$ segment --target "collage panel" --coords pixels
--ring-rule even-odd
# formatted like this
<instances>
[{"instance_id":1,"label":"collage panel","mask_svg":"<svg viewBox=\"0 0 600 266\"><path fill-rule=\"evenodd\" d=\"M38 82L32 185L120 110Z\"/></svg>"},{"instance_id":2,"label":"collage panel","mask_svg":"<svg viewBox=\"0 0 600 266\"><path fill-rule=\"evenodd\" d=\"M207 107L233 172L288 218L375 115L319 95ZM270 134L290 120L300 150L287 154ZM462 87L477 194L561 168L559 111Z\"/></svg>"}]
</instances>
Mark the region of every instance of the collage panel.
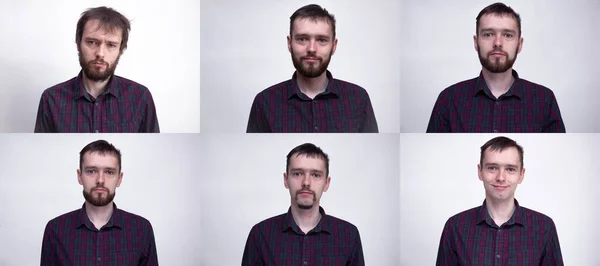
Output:
<instances>
[{"instance_id":1,"label":"collage panel","mask_svg":"<svg viewBox=\"0 0 600 266\"><path fill-rule=\"evenodd\" d=\"M532 133L555 132L580 133L600 133L600 120L596 114L596 102L592 100L600 96L595 84L600 82L598 66L594 63L600 59L600 39L595 33L600 25L600 19L597 15L600 5L599 1L580 0L568 1L546 1L542 0L522 1L509 0L499 3L470 0L461 2L402 0L401 42L401 133L450 132L507 133Z\"/></svg>"},{"instance_id":2,"label":"collage panel","mask_svg":"<svg viewBox=\"0 0 600 266\"><path fill-rule=\"evenodd\" d=\"M284 2L272 0L262 0L249 2L228 0L203 0L201 8L201 57L202 117L201 132L206 133L373 133L398 133L400 128L399 86L400 58L400 1L377 0L368 2L355 0L342 2L327 0L316 3L307 1ZM294 17L292 29L289 21Z\"/></svg>"},{"instance_id":3,"label":"collage panel","mask_svg":"<svg viewBox=\"0 0 600 266\"><path fill-rule=\"evenodd\" d=\"M397 134L382 134L377 136L295 134L203 135L202 140L206 155L202 161L204 191L199 195L202 206L200 265L398 265L399 184L398 155L399 139ZM317 205L324 211L316 227L306 226L306 215L318 211ZM327 172L323 157L314 146L326 154L329 160L329 181L326 190L323 172Z\"/></svg>"},{"instance_id":4,"label":"collage panel","mask_svg":"<svg viewBox=\"0 0 600 266\"><path fill-rule=\"evenodd\" d=\"M600 236L600 230L593 224L600 214L596 206L599 199L595 189L600 183L596 176L595 159L600 142L600 136L593 134L548 135L538 134L489 134L465 135L401 134L400 187L400 265L491 265L497 262L501 265L599 265L600 257L594 247L595 240ZM523 157L514 143L522 148Z\"/></svg>"},{"instance_id":5,"label":"collage panel","mask_svg":"<svg viewBox=\"0 0 600 266\"><path fill-rule=\"evenodd\" d=\"M24 134L0 135L0 146L3 150L0 161L0 266L34 265L134 265L198 265L200 242L200 205L197 200L198 182L198 173L194 167L197 163L199 135L123 135L113 134L99 135L77 134L42 135ZM115 148L121 152L121 164L118 159ZM80 168L80 151L83 155ZM109 203L111 196L114 204Z\"/></svg>"},{"instance_id":6,"label":"collage panel","mask_svg":"<svg viewBox=\"0 0 600 266\"><path fill-rule=\"evenodd\" d=\"M158 1L119 1L115 0L89 1L59 0L55 1L24 0L20 1L3 1L0 5L0 33L5 41L0 44L0 81L0 132L7 133L139 133L152 132L175 133L200 133L200 1L176 0L165 3Z\"/></svg>"}]
</instances>

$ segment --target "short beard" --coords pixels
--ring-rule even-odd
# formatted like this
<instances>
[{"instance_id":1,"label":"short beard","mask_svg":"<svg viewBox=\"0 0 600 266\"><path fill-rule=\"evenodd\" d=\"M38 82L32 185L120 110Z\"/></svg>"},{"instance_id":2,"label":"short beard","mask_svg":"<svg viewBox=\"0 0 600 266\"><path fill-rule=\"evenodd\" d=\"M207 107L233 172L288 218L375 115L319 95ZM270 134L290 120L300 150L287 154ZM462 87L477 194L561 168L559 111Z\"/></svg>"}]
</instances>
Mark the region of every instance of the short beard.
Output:
<instances>
[{"instance_id":1,"label":"short beard","mask_svg":"<svg viewBox=\"0 0 600 266\"><path fill-rule=\"evenodd\" d=\"M303 56L299 58L295 58L294 54L294 50L292 49L291 55L294 67L300 74L308 78L315 78L321 76L327 69L331 59L331 53L333 50L333 46L327 58L323 58L319 57L319 63L320 63L318 67L310 66L307 68L305 68L302 61L303 57L318 57L314 53Z\"/></svg>"},{"instance_id":2,"label":"short beard","mask_svg":"<svg viewBox=\"0 0 600 266\"><path fill-rule=\"evenodd\" d=\"M482 56L482 55L479 49L478 50L478 56L482 67L492 73L503 73L511 69L517 58L518 52L517 54L518 48L518 46L516 51L515 49L515 55L513 59L511 60L507 54L506 58L506 62L503 64L499 63L500 58L497 58L495 62L493 62L491 58L490 60L489 54L496 51L502 51L497 49L496 49L488 53L487 57Z\"/></svg>"},{"instance_id":3,"label":"short beard","mask_svg":"<svg viewBox=\"0 0 600 266\"><path fill-rule=\"evenodd\" d=\"M120 55L116 58L114 63L112 65L102 60L93 60L86 62L84 58L82 57L81 53L78 53L79 61L80 65L82 68L87 78L93 81L104 81L110 78L114 73L118 64L120 57ZM94 63L99 61L106 65L106 71L98 73L94 70L95 66L91 65Z\"/></svg>"},{"instance_id":4,"label":"short beard","mask_svg":"<svg viewBox=\"0 0 600 266\"><path fill-rule=\"evenodd\" d=\"M91 192L86 192L88 191L83 190L83 193L85 200L94 206L98 207L102 207L106 206L113 201L113 200L115 196L116 192L110 193L110 191L108 192L106 197L94 197ZM98 187L92 189L92 190L98 188L100 187Z\"/></svg>"}]
</instances>

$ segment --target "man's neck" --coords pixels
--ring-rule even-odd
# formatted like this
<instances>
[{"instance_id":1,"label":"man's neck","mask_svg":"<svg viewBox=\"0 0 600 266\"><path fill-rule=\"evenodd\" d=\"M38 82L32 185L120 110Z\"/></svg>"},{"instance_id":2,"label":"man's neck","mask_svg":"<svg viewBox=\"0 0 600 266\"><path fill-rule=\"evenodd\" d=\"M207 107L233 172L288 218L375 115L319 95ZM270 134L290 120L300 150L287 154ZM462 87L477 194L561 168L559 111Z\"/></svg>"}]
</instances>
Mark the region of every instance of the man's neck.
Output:
<instances>
[{"instance_id":1,"label":"man's neck","mask_svg":"<svg viewBox=\"0 0 600 266\"><path fill-rule=\"evenodd\" d=\"M320 93L324 92L328 83L328 79L325 71L319 77L311 78L306 77L296 71L297 74L296 77L298 85L302 93L303 93L312 99Z\"/></svg>"},{"instance_id":2,"label":"man's neck","mask_svg":"<svg viewBox=\"0 0 600 266\"><path fill-rule=\"evenodd\" d=\"M110 79L110 77L103 81L94 81L90 80L83 72L83 83L86 90L91 96L95 99L101 94L105 91L108 86L108 83Z\"/></svg>"},{"instance_id":3,"label":"man's neck","mask_svg":"<svg viewBox=\"0 0 600 266\"><path fill-rule=\"evenodd\" d=\"M492 94L497 98L508 91L512 85L514 81L514 77L512 75L512 69L507 70L506 72L500 73L493 73L484 68L483 67L482 71L485 81Z\"/></svg>"},{"instance_id":4,"label":"man's neck","mask_svg":"<svg viewBox=\"0 0 600 266\"><path fill-rule=\"evenodd\" d=\"M294 220L299 227L306 235L310 230L314 229L321 219L321 215L319 211L319 206L315 205L310 209L302 209L293 203L292 204L291 210Z\"/></svg>"},{"instance_id":5,"label":"man's neck","mask_svg":"<svg viewBox=\"0 0 600 266\"><path fill-rule=\"evenodd\" d=\"M108 223L109 220L112 215L114 208L113 209L113 204L112 202L105 206L100 206L102 207L95 206L86 201L86 213L88 217L90 220L98 230Z\"/></svg>"},{"instance_id":6,"label":"man's neck","mask_svg":"<svg viewBox=\"0 0 600 266\"><path fill-rule=\"evenodd\" d=\"M489 198L486 201L486 206L489 214L496 224L496 225L501 226L511 218L515 210L514 198L507 199L502 201L495 201Z\"/></svg>"}]
</instances>

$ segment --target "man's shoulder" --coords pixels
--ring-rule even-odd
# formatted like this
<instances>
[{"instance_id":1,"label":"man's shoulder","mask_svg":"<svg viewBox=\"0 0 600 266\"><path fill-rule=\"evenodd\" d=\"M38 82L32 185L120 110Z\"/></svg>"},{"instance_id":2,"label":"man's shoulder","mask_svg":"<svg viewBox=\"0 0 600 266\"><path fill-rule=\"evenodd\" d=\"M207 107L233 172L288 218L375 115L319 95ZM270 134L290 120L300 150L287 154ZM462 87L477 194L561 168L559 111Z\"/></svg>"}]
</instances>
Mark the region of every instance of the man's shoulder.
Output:
<instances>
[{"instance_id":1,"label":"man's shoulder","mask_svg":"<svg viewBox=\"0 0 600 266\"><path fill-rule=\"evenodd\" d=\"M70 91L73 87L73 86L77 79L77 77L74 77L66 81L61 82L50 87L45 89L42 94L49 95L47 94L54 95L61 93Z\"/></svg>"},{"instance_id":2,"label":"man's shoulder","mask_svg":"<svg viewBox=\"0 0 600 266\"><path fill-rule=\"evenodd\" d=\"M144 217L140 215L129 212L122 209L116 209L116 210L122 219L123 218L125 221L145 226L151 226L151 224L149 220Z\"/></svg>"},{"instance_id":3,"label":"man's shoulder","mask_svg":"<svg viewBox=\"0 0 600 266\"><path fill-rule=\"evenodd\" d=\"M469 220L474 221L476 220L482 206L477 206L460 212L456 214L455 214L448 219L447 223L452 224L456 224L460 222L461 221Z\"/></svg>"},{"instance_id":4,"label":"man's shoulder","mask_svg":"<svg viewBox=\"0 0 600 266\"><path fill-rule=\"evenodd\" d=\"M349 82L341 79L333 78L332 81L333 85L335 89L340 90L344 93L354 93L364 95L368 95L368 91L361 86L360 86L354 83Z\"/></svg>"},{"instance_id":5,"label":"man's shoulder","mask_svg":"<svg viewBox=\"0 0 600 266\"><path fill-rule=\"evenodd\" d=\"M287 213L283 213L278 215L267 218L254 225L255 230L260 230L268 228L270 229L281 228L281 225L285 218L286 214Z\"/></svg>"},{"instance_id":6,"label":"man's shoulder","mask_svg":"<svg viewBox=\"0 0 600 266\"><path fill-rule=\"evenodd\" d=\"M475 78L469 79L458 82L455 83L447 87L440 92L440 96L444 96L448 97L455 96L459 96L468 95L473 92L473 88L474 88L478 78L477 77Z\"/></svg>"},{"instance_id":7,"label":"man's shoulder","mask_svg":"<svg viewBox=\"0 0 600 266\"><path fill-rule=\"evenodd\" d=\"M549 88L543 85L527 80L528 79L519 78L519 81L523 89L524 89L535 94L554 94L552 90Z\"/></svg>"},{"instance_id":8,"label":"man's shoulder","mask_svg":"<svg viewBox=\"0 0 600 266\"><path fill-rule=\"evenodd\" d=\"M47 223L48 227L54 227L63 224L67 223L71 224L76 223L78 219L80 216L79 215L81 211L81 209L77 209L60 215L53 218Z\"/></svg>"},{"instance_id":9,"label":"man's shoulder","mask_svg":"<svg viewBox=\"0 0 600 266\"><path fill-rule=\"evenodd\" d=\"M327 214L326 216L328 224L328 225L333 227L337 229L338 230L349 230L353 232L358 232L358 228L353 224L343 219Z\"/></svg>"},{"instance_id":10,"label":"man's shoulder","mask_svg":"<svg viewBox=\"0 0 600 266\"><path fill-rule=\"evenodd\" d=\"M139 83L127 78L121 77L123 76L114 75L113 79L114 78L118 79L118 83L123 89L136 90L142 92L148 92L149 94L149 89L145 86Z\"/></svg>"},{"instance_id":11,"label":"man's shoulder","mask_svg":"<svg viewBox=\"0 0 600 266\"><path fill-rule=\"evenodd\" d=\"M521 206L518 207L521 209L521 212L524 217L526 222L537 224L540 224L540 222L544 224L554 224L553 219L549 216L543 213Z\"/></svg>"},{"instance_id":12,"label":"man's shoulder","mask_svg":"<svg viewBox=\"0 0 600 266\"><path fill-rule=\"evenodd\" d=\"M288 79L288 80L283 81L276 84L268 87L264 89L257 94L257 98L260 97L264 98L266 96L275 94L275 95L288 93L288 89L290 85L291 86L292 79Z\"/></svg>"}]
</instances>

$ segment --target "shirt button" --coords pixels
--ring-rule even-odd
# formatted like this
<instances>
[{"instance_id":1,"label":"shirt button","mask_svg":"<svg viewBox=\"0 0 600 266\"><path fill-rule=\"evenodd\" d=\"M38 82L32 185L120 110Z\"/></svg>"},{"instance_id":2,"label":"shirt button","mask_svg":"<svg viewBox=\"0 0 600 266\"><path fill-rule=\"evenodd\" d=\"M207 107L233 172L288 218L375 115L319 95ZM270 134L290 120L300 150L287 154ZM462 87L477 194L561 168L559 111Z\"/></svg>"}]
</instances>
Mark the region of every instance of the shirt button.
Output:
<instances>
[{"instance_id":1,"label":"shirt button","mask_svg":"<svg viewBox=\"0 0 600 266\"><path fill-rule=\"evenodd\" d=\"M304 261L303 264L306 265L307 265L307 261Z\"/></svg>"},{"instance_id":2,"label":"shirt button","mask_svg":"<svg viewBox=\"0 0 600 266\"><path fill-rule=\"evenodd\" d=\"M101 257L98 257L97 260L100 261L101 261Z\"/></svg>"},{"instance_id":3,"label":"shirt button","mask_svg":"<svg viewBox=\"0 0 600 266\"><path fill-rule=\"evenodd\" d=\"M96 102L95 105L96 106L100 105Z\"/></svg>"},{"instance_id":4,"label":"shirt button","mask_svg":"<svg viewBox=\"0 0 600 266\"><path fill-rule=\"evenodd\" d=\"M95 133L99 133L99 130L95 130Z\"/></svg>"},{"instance_id":5,"label":"shirt button","mask_svg":"<svg viewBox=\"0 0 600 266\"><path fill-rule=\"evenodd\" d=\"M496 129L493 130L494 133L498 133L498 130Z\"/></svg>"},{"instance_id":6,"label":"shirt button","mask_svg":"<svg viewBox=\"0 0 600 266\"><path fill-rule=\"evenodd\" d=\"M499 260L500 256L499 253L498 255L497 253L496 258L498 258Z\"/></svg>"},{"instance_id":7,"label":"shirt button","mask_svg":"<svg viewBox=\"0 0 600 266\"><path fill-rule=\"evenodd\" d=\"M319 130L318 126L316 126L314 127L315 131L318 131Z\"/></svg>"}]
</instances>

